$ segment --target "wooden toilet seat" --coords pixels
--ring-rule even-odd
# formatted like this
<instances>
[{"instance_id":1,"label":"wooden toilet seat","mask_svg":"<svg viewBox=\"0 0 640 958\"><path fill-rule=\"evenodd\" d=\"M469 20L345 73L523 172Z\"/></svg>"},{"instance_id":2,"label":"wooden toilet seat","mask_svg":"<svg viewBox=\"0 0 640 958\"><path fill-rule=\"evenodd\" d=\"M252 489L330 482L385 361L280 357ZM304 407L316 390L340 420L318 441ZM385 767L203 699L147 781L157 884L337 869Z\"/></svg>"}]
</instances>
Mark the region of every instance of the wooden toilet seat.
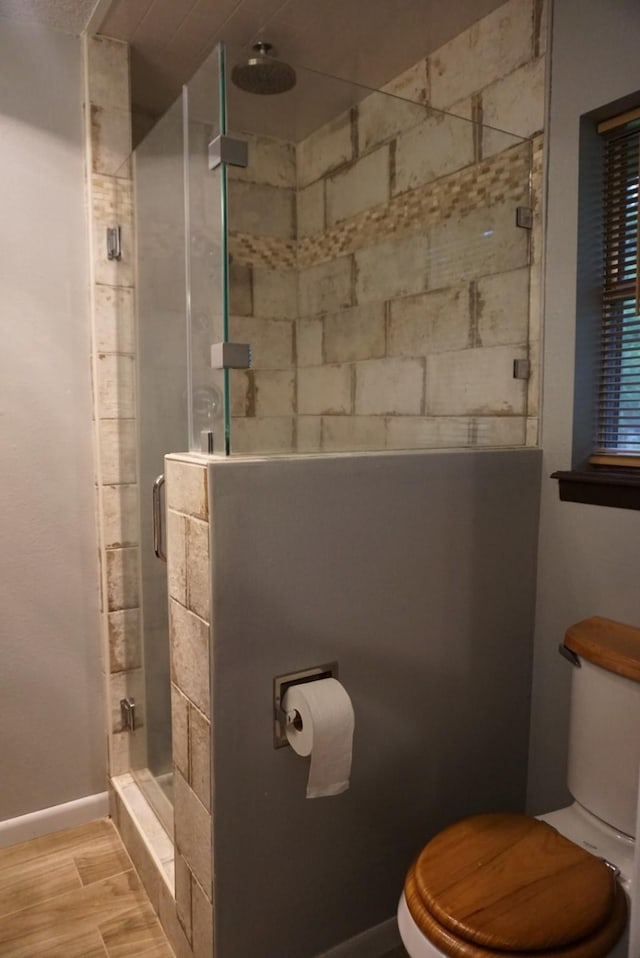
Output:
<instances>
[{"instance_id":1,"label":"wooden toilet seat","mask_svg":"<svg viewBox=\"0 0 640 958\"><path fill-rule=\"evenodd\" d=\"M426 937L439 949L453 958L503 958L510 953L525 958L602 958L611 950L627 925L627 899L609 866L564 837L548 824L521 814L488 814L468 818L444 830L426 845L410 869L405 884L405 896L411 916Z\"/></svg>"}]
</instances>

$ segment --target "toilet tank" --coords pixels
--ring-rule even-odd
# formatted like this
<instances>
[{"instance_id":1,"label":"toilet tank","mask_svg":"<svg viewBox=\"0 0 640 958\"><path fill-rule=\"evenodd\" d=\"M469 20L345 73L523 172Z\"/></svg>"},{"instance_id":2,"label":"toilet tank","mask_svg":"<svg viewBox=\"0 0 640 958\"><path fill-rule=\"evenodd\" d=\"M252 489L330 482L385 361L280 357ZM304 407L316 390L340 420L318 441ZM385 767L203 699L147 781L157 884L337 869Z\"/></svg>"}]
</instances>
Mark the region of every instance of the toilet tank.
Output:
<instances>
[{"instance_id":1,"label":"toilet tank","mask_svg":"<svg viewBox=\"0 0 640 958\"><path fill-rule=\"evenodd\" d=\"M563 645L578 656L579 662L572 671L568 772L567 785L574 799L594 815L628 836L635 837L640 763L640 629L599 617L593 617L568 628Z\"/></svg>"}]
</instances>

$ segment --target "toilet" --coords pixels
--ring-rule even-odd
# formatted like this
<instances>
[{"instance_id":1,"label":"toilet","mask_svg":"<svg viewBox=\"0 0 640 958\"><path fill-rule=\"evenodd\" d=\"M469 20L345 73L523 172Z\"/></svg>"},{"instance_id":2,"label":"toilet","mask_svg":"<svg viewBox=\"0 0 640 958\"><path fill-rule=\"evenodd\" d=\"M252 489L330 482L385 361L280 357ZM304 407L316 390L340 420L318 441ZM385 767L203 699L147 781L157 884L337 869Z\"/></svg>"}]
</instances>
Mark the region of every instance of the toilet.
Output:
<instances>
[{"instance_id":1,"label":"toilet","mask_svg":"<svg viewBox=\"0 0 640 958\"><path fill-rule=\"evenodd\" d=\"M472 816L445 829L428 842L409 868L398 910L399 931L409 958L526 958L626 958L628 949L628 910L634 854L640 758L640 629L594 616L569 628L559 651L573 664L572 674L567 785L574 800L572 805L535 818L523 814L491 813Z\"/></svg>"}]
</instances>

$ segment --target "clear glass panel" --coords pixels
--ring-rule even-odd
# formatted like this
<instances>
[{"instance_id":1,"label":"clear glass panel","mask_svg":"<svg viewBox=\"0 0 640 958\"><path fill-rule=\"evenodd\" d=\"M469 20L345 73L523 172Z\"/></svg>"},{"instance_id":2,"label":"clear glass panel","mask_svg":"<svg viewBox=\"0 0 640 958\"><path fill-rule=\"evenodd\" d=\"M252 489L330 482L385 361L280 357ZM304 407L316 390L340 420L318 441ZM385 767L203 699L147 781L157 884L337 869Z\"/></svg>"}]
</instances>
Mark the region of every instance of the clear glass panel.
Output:
<instances>
[{"instance_id":1,"label":"clear glass panel","mask_svg":"<svg viewBox=\"0 0 640 958\"><path fill-rule=\"evenodd\" d=\"M447 447L524 445L529 397L528 382L513 378L513 360L529 357L529 230L516 227L516 207L530 205L531 142L473 121L470 101L460 107L468 116L446 114L424 107L425 90L401 80L387 92L374 91L296 66L296 87L278 95L261 95L237 88L231 78L234 65L246 61L247 51L227 49L228 132L249 140L249 168L229 168L230 339L253 345L253 369L231 372L231 451L235 454L278 454Z\"/></svg>"},{"instance_id":2,"label":"clear glass panel","mask_svg":"<svg viewBox=\"0 0 640 958\"><path fill-rule=\"evenodd\" d=\"M208 434L212 433L215 452L226 453L228 429L225 424L225 372L211 369L211 345L226 339L226 233L224 229L224 169L208 170L208 144L221 130L220 109L225 87L220 81L221 59L216 51L135 151L137 254L138 372L138 450L140 501L140 557L142 573L141 623L143 636L145 699L144 710L145 742L133 769L135 777L170 832L172 790L171 717L166 565L154 553L151 498L154 481L164 470L164 455L173 452L207 449Z\"/></svg>"},{"instance_id":3,"label":"clear glass panel","mask_svg":"<svg viewBox=\"0 0 640 958\"><path fill-rule=\"evenodd\" d=\"M140 785L170 828L172 756L166 565L154 555L151 499L154 480L164 471L164 454L187 449L187 344L185 320L185 257L184 154L182 104L178 99L135 150L135 181L136 185L138 377L137 392L138 461L140 502L141 621L144 659L146 756L140 756L139 768L134 770Z\"/></svg>"},{"instance_id":4,"label":"clear glass panel","mask_svg":"<svg viewBox=\"0 0 640 958\"><path fill-rule=\"evenodd\" d=\"M228 447L229 426L225 412L228 372L211 368L211 345L227 340L226 276L227 272L226 228L224 223L226 194L226 172L223 163L215 170L209 170L208 152L209 142L224 131L224 79L222 75L223 51L217 47L184 90L186 165L187 266L187 282L189 290L188 313L190 428L189 450L207 452L208 440L211 433L214 452L225 454Z\"/></svg>"}]
</instances>

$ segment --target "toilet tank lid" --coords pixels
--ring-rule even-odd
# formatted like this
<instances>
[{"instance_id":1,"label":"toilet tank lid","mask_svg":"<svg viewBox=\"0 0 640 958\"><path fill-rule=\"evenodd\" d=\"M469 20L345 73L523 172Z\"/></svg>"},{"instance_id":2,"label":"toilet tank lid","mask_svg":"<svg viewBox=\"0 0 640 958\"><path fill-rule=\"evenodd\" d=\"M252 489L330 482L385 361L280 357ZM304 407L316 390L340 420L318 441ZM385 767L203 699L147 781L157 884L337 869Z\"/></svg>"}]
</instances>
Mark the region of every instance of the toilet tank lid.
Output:
<instances>
[{"instance_id":1,"label":"toilet tank lid","mask_svg":"<svg viewBox=\"0 0 640 958\"><path fill-rule=\"evenodd\" d=\"M635 627L602 617L594 616L570 626L565 633L564 646L595 665L634 681L640 681L640 628Z\"/></svg>"}]
</instances>

